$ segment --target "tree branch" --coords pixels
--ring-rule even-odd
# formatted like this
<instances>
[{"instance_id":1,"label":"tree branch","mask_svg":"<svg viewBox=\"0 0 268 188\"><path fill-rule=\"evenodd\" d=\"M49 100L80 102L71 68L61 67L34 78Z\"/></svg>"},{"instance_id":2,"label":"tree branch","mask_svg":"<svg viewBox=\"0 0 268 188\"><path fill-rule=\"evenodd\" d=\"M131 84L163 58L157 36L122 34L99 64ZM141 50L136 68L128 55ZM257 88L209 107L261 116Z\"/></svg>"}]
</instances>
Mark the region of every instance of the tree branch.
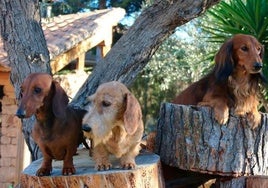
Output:
<instances>
[{"instance_id":1,"label":"tree branch","mask_svg":"<svg viewBox=\"0 0 268 188\"><path fill-rule=\"evenodd\" d=\"M192 0L186 1L180 0L166 1L158 0L152 5L144 10L126 34L122 36L120 40L115 44L111 50L103 60L99 62L89 77L79 91L71 103L73 106L85 106L85 100L87 96L93 94L100 83L114 80L118 80L127 85L130 85L135 79L138 73L143 69L157 49L166 38L175 32L176 27L182 25L204 13L209 8L213 5L217 4L221 0Z\"/></svg>"}]
</instances>

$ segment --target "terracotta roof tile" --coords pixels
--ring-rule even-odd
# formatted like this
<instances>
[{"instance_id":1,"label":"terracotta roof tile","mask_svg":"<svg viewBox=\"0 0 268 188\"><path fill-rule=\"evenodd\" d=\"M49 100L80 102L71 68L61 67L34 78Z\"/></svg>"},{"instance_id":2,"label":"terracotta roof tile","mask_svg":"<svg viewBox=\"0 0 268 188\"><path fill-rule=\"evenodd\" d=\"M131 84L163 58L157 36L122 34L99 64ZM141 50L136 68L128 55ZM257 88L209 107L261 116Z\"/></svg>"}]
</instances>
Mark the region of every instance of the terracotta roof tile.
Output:
<instances>
[{"instance_id":1,"label":"terracotta roof tile","mask_svg":"<svg viewBox=\"0 0 268 188\"><path fill-rule=\"evenodd\" d=\"M50 53L50 60L70 49L75 46L80 42L87 38L92 37L101 37L97 36L100 30L106 30L108 25L111 27L115 25L124 17L125 13L124 9L118 8L113 8L111 9L107 9L94 11L86 13L79 13L75 14L63 15L55 17L49 22L42 20L42 26L47 43L48 49ZM0 65L5 67L9 67L9 62L7 58L7 53L4 51L2 39L0 37ZM106 36L100 36L104 38Z\"/></svg>"}]
</instances>

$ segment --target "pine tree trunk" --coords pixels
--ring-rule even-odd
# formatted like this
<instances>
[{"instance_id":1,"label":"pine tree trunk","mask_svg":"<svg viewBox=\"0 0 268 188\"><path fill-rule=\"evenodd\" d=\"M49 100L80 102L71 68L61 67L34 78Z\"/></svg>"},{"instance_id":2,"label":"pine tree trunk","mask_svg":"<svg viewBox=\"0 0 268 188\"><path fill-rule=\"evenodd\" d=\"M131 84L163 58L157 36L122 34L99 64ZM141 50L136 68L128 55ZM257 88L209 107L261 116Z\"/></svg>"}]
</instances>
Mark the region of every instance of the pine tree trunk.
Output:
<instances>
[{"instance_id":1,"label":"pine tree trunk","mask_svg":"<svg viewBox=\"0 0 268 188\"><path fill-rule=\"evenodd\" d=\"M206 174L205 178L210 179L216 178L215 186L221 188L243 188L262 187L268 184L268 149L268 114L262 114L262 121L260 126L256 129L252 130L244 117L240 117L230 114L228 123L225 125L219 125L214 119L213 111L207 107L202 107L179 105L168 103L164 103L161 107L157 130L155 151L159 154L162 162L171 169L174 167L181 170L186 170L196 174L188 178L189 182L193 181L200 176ZM181 182L179 176L173 177L173 181ZM169 172L164 170L164 176L170 176Z\"/></svg>"},{"instance_id":2,"label":"pine tree trunk","mask_svg":"<svg viewBox=\"0 0 268 188\"><path fill-rule=\"evenodd\" d=\"M137 167L132 170L123 170L118 167L118 162L114 158L112 161L114 168L110 170L104 171L98 171L94 170L94 163L88 155L88 151L84 149L83 150L79 150L78 155L74 156L74 164L76 168L76 174L69 176L61 176L62 161L57 161L53 162L53 170L51 176L39 177L35 176L35 172L39 167L41 163L40 159L35 161L21 173L20 188L29 187L68 187L72 188L83 187L96 188L100 187L127 188L135 187L139 188L143 187L154 188L164 188L164 183L162 177L160 162L159 156L149 153L145 153L138 156L136 158Z\"/></svg>"},{"instance_id":3,"label":"pine tree trunk","mask_svg":"<svg viewBox=\"0 0 268 188\"><path fill-rule=\"evenodd\" d=\"M205 107L188 106L164 103L161 108L160 117L157 130L156 147L156 152L160 155L161 159L165 164L185 170L224 176L238 177L244 175L268 175L268 167L268 118L267 114L262 114L262 120L261 124L257 129L253 130L249 127L245 118L237 117L231 114L227 125L219 125L214 119L212 109Z\"/></svg>"},{"instance_id":4,"label":"pine tree trunk","mask_svg":"<svg viewBox=\"0 0 268 188\"><path fill-rule=\"evenodd\" d=\"M45 72L50 73L49 54L41 25L41 20L38 7L39 7L39 1L37 0L12 1L8 0L0 0L0 31L5 50L7 51L11 69L11 75L10 79L15 89L16 96L19 100L20 94L20 86L26 76L31 73L36 72ZM41 156L42 156L37 145L30 136L34 121L35 121L33 116L32 118L23 120L23 131L26 142L31 152L33 161Z\"/></svg>"}]
</instances>

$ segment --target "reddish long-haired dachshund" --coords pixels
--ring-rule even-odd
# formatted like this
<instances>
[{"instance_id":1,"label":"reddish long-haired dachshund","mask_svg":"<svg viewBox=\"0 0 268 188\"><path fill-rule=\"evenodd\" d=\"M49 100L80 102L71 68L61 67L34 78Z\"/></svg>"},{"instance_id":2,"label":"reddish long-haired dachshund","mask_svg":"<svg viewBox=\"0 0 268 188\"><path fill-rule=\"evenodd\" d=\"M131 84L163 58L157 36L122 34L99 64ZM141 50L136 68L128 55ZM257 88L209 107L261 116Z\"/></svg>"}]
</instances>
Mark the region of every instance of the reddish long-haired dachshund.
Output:
<instances>
[{"instance_id":1,"label":"reddish long-haired dachshund","mask_svg":"<svg viewBox=\"0 0 268 188\"><path fill-rule=\"evenodd\" d=\"M58 82L54 81L50 75L45 73L33 73L28 76L21 85L21 102L16 114L20 118L27 118L33 115L36 115L36 122L32 131L32 137L39 147L43 155L42 165L36 173L37 176L41 176L50 175L52 168L52 159L63 160L62 174L65 175L75 174L75 169L73 163L73 155L76 153L78 145L83 141L83 134L81 126L83 117L86 112L85 110L74 109L68 106L68 97L63 89Z\"/></svg>"},{"instance_id":2,"label":"reddish long-haired dachshund","mask_svg":"<svg viewBox=\"0 0 268 188\"><path fill-rule=\"evenodd\" d=\"M260 124L261 118L258 108L259 101L258 97L260 89L259 87L261 82L265 80L262 73L263 46L253 36L242 34L237 34L223 44L215 57L215 66L211 72L205 77L189 86L176 97L173 102L178 104L191 105L198 105L209 106L213 108L215 114L215 118L219 124L224 124L228 121L230 109L233 109L235 114L241 116L247 115L246 116L252 128L256 128Z\"/></svg>"}]
</instances>

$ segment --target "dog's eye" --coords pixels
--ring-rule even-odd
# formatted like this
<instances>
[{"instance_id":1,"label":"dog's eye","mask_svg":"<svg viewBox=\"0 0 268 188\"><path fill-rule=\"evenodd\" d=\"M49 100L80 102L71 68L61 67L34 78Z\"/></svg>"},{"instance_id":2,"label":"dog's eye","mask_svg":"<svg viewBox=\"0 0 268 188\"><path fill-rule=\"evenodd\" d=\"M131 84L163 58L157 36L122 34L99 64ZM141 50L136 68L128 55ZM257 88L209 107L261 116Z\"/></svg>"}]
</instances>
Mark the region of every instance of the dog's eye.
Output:
<instances>
[{"instance_id":1,"label":"dog's eye","mask_svg":"<svg viewBox=\"0 0 268 188\"><path fill-rule=\"evenodd\" d=\"M248 47L247 46L243 46L242 48L241 46L241 50L245 52L246 52L248 51Z\"/></svg>"},{"instance_id":2,"label":"dog's eye","mask_svg":"<svg viewBox=\"0 0 268 188\"><path fill-rule=\"evenodd\" d=\"M260 55L262 48L260 47L258 47L257 50Z\"/></svg>"},{"instance_id":3,"label":"dog's eye","mask_svg":"<svg viewBox=\"0 0 268 188\"><path fill-rule=\"evenodd\" d=\"M102 105L105 107L109 107L111 104L111 102L107 101L102 101Z\"/></svg>"},{"instance_id":4,"label":"dog's eye","mask_svg":"<svg viewBox=\"0 0 268 188\"><path fill-rule=\"evenodd\" d=\"M34 93L37 94L41 93L42 89L38 87L35 87L34 89Z\"/></svg>"}]
</instances>

